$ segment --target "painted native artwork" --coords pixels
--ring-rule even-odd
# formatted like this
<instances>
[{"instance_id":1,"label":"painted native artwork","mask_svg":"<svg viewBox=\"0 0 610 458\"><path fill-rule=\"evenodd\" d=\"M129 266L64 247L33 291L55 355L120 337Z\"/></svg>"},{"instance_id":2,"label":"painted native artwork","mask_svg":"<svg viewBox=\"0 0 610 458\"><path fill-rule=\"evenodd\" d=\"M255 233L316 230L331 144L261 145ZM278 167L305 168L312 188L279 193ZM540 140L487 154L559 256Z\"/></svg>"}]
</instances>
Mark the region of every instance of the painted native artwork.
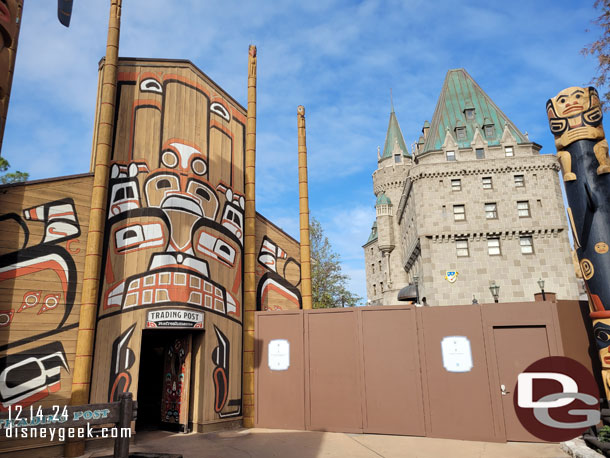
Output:
<instances>
[{"instance_id":1,"label":"painted native artwork","mask_svg":"<svg viewBox=\"0 0 610 458\"><path fill-rule=\"evenodd\" d=\"M164 381L161 405L161 421L168 423L182 423L180 417L185 404L188 406L188 401L186 397L185 377L187 376L188 368L187 356L190 356L189 341L188 335L187 337L177 338L166 347L164 357Z\"/></svg>"},{"instance_id":2,"label":"painted native artwork","mask_svg":"<svg viewBox=\"0 0 610 458\"><path fill-rule=\"evenodd\" d=\"M230 369L230 358L231 354L230 343L226 336L214 325L214 329L218 342L218 346L212 351L212 359L215 366L213 373L214 393L215 393L214 402L214 411L218 414L220 418L226 418L241 415L241 399L229 399Z\"/></svg>"},{"instance_id":3,"label":"painted native artwork","mask_svg":"<svg viewBox=\"0 0 610 458\"><path fill-rule=\"evenodd\" d=\"M610 160L608 156L608 144L605 138L602 122L603 115L598 94L594 88L569 87L547 102L547 111L551 131L554 135L559 158L562 168L566 193L569 206L568 217L574 238L574 243L588 294L596 341L599 349L603 380L607 399L610 399L610 355L607 348L610 343L610 256L609 250L610 238Z\"/></svg>"},{"instance_id":4,"label":"painted native artwork","mask_svg":"<svg viewBox=\"0 0 610 458\"><path fill-rule=\"evenodd\" d=\"M81 238L81 218L88 219L88 212L79 213L89 201L88 193L77 194L76 190L89 186L90 177L76 179L58 180L43 184L27 184L5 187L0 194L0 208L6 212L0 215L0 232L2 236L0 247L0 412L17 405L27 407L55 393L69 396L71 385L70 367L74 359L74 342L76 338L79 314L80 282L79 274L83 269L85 243Z\"/></svg>"},{"instance_id":5,"label":"painted native artwork","mask_svg":"<svg viewBox=\"0 0 610 458\"><path fill-rule=\"evenodd\" d=\"M135 62L122 62L119 68L114 142L108 187L107 219L104 244L103 279L100 289L97 334L111 337L106 341L96 340L94 373L101 373L93 388L93 398L106 403L118 376L121 380L116 389L124 389L129 379L129 391L136 392L142 329L147 327L146 313L154 311L183 310L204 313L204 329L214 335L211 327L213 323L227 335L238 336L233 343L241 349L243 232L244 228L244 167L245 117L240 107L189 64ZM128 343L133 353L115 354L125 349L110 349L110 345L135 324ZM241 380L237 386L241 363L241 351L231 357L237 388L241 399ZM107 369L114 357L118 366ZM208 362L210 376L214 367Z\"/></svg>"},{"instance_id":6,"label":"painted native artwork","mask_svg":"<svg viewBox=\"0 0 610 458\"><path fill-rule=\"evenodd\" d=\"M257 310L285 310L302 308L301 294L298 288L300 281L300 264L283 249L268 237L264 235L258 254L257 274L258 278L257 295Z\"/></svg>"}]
</instances>

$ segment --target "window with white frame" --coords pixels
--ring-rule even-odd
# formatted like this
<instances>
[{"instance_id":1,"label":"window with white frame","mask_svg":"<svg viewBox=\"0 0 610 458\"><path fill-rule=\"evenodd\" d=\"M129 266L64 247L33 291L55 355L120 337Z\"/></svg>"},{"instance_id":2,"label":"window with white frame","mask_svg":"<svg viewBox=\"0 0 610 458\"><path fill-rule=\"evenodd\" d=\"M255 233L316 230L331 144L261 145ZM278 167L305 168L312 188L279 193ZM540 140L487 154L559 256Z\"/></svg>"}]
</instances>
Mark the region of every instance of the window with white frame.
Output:
<instances>
[{"instance_id":1,"label":"window with white frame","mask_svg":"<svg viewBox=\"0 0 610 458\"><path fill-rule=\"evenodd\" d=\"M452 179L451 181L451 185L452 191L461 191L461 179Z\"/></svg>"},{"instance_id":2,"label":"window with white frame","mask_svg":"<svg viewBox=\"0 0 610 458\"><path fill-rule=\"evenodd\" d=\"M455 205L453 206L454 220L457 221L461 221L465 220L465 205Z\"/></svg>"},{"instance_id":3,"label":"window with white frame","mask_svg":"<svg viewBox=\"0 0 610 458\"><path fill-rule=\"evenodd\" d=\"M522 236L520 237L520 241L521 253L524 254L533 254L533 238L530 236Z\"/></svg>"},{"instance_id":4,"label":"window with white frame","mask_svg":"<svg viewBox=\"0 0 610 458\"><path fill-rule=\"evenodd\" d=\"M524 179L524 175L514 175L514 179L515 187L524 187L525 185Z\"/></svg>"},{"instance_id":5,"label":"window with white frame","mask_svg":"<svg viewBox=\"0 0 610 458\"><path fill-rule=\"evenodd\" d=\"M498 238L490 238L487 240L488 244L488 254L493 256L496 255L501 255L500 244L500 239Z\"/></svg>"},{"instance_id":6,"label":"window with white frame","mask_svg":"<svg viewBox=\"0 0 610 458\"><path fill-rule=\"evenodd\" d=\"M498 218L497 209L497 205L494 201L494 203L485 203L485 211L486 219L496 219Z\"/></svg>"},{"instance_id":7,"label":"window with white frame","mask_svg":"<svg viewBox=\"0 0 610 458\"><path fill-rule=\"evenodd\" d=\"M482 185L483 189L492 189L493 187L492 181L492 177L482 177Z\"/></svg>"},{"instance_id":8,"label":"window with white frame","mask_svg":"<svg viewBox=\"0 0 610 458\"><path fill-rule=\"evenodd\" d=\"M505 146L504 151L505 149L505 156L508 157L513 157L514 155L514 151L513 146Z\"/></svg>"},{"instance_id":9,"label":"window with white frame","mask_svg":"<svg viewBox=\"0 0 610 458\"><path fill-rule=\"evenodd\" d=\"M520 217L530 217L531 215L530 210L529 201L518 201L517 203L518 215Z\"/></svg>"},{"instance_id":10,"label":"window with white frame","mask_svg":"<svg viewBox=\"0 0 610 458\"><path fill-rule=\"evenodd\" d=\"M456 240L456 247L457 257L468 257L469 255L469 251L468 240L464 239L460 239L462 240Z\"/></svg>"},{"instance_id":11,"label":"window with white frame","mask_svg":"<svg viewBox=\"0 0 610 458\"><path fill-rule=\"evenodd\" d=\"M449 161L456 161L455 151L447 151L446 154L446 160Z\"/></svg>"}]
</instances>

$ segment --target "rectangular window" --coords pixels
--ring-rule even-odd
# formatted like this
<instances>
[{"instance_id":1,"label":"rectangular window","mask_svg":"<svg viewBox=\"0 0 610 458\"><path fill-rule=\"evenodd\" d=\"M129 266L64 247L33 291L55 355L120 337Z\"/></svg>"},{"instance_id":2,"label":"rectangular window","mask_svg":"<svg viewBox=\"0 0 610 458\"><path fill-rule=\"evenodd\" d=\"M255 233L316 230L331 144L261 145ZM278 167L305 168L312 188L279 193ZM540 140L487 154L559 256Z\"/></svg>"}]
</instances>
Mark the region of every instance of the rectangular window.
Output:
<instances>
[{"instance_id":1,"label":"rectangular window","mask_svg":"<svg viewBox=\"0 0 610 458\"><path fill-rule=\"evenodd\" d=\"M456 221L460 221L465 220L465 206L463 205L455 205L453 206L454 220Z\"/></svg>"},{"instance_id":2,"label":"rectangular window","mask_svg":"<svg viewBox=\"0 0 610 458\"><path fill-rule=\"evenodd\" d=\"M505 149L505 156L508 157L513 157L514 155L514 153L513 146L506 146Z\"/></svg>"},{"instance_id":3,"label":"rectangular window","mask_svg":"<svg viewBox=\"0 0 610 458\"><path fill-rule=\"evenodd\" d=\"M469 256L469 252L468 241L466 240L456 240L456 246L457 256L460 257L467 257Z\"/></svg>"},{"instance_id":4,"label":"rectangular window","mask_svg":"<svg viewBox=\"0 0 610 458\"><path fill-rule=\"evenodd\" d=\"M449 161L456 161L455 151L447 151L446 154L446 160Z\"/></svg>"},{"instance_id":5,"label":"rectangular window","mask_svg":"<svg viewBox=\"0 0 610 458\"><path fill-rule=\"evenodd\" d=\"M493 188L492 181L492 177L482 177L482 185L483 189L491 189Z\"/></svg>"},{"instance_id":6,"label":"rectangular window","mask_svg":"<svg viewBox=\"0 0 610 458\"><path fill-rule=\"evenodd\" d=\"M474 120L475 118L475 110L471 108L467 109L465 109L464 112L467 120Z\"/></svg>"},{"instance_id":7,"label":"rectangular window","mask_svg":"<svg viewBox=\"0 0 610 458\"><path fill-rule=\"evenodd\" d=\"M466 140L466 128L464 127L458 127L457 129L456 127L456 132L458 141L462 141Z\"/></svg>"},{"instance_id":8,"label":"rectangular window","mask_svg":"<svg viewBox=\"0 0 610 458\"><path fill-rule=\"evenodd\" d=\"M394 155L395 163L399 163L401 162L401 158L399 154L395 154L397 155Z\"/></svg>"},{"instance_id":9,"label":"rectangular window","mask_svg":"<svg viewBox=\"0 0 610 458\"><path fill-rule=\"evenodd\" d=\"M520 241L521 253L524 254L533 254L533 240L531 236L522 236L524 237L520 237Z\"/></svg>"},{"instance_id":10,"label":"rectangular window","mask_svg":"<svg viewBox=\"0 0 610 458\"><path fill-rule=\"evenodd\" d=\"M500 239L498 238L491 238L489 239L488 240L488 254L493 256L494 255L501 255L500 244Z\"/></svg>"},{"instance_id":11,"label":"rectangular window","mask_svg":"<svg viewBox=\"0 0 610 458\"><path fill-rule=\"evenodd\" d=\"M451 181L451 185L452 191L461 191L461 179L452 179Z\"/></svg>"},{"instance_id":12,"label":"rectangular window","mask_svg":"<svg viewBox=\"0 0 610 458\"><path fill-rule=\"evenodd\" d=\"M495 203L486 203L485 206L485 211L486 219L496 219L498 218L497 211L497 204Z\"/></svg>"},{"instance_id":13,"label":"rectangular window","mask_svg":"<svg viewBox=\"0 0 610 458\"><path fill-rule=\"evenodd\" d=\"M487 138L491 138L494 136L494 132L495 130L493 125L485 125L484 128L485 135Z\"/></svg>"},{"instance_id":14,"label":"rectangular window","mask_svg":"<svg viewBox=\"0 0 610 458\"><path fill-rule=\"evenodd\" d=\"M523 187L525 186L524 179L524 175L514 175L514 179L515 187Z\"/></svg>"},{"instance_id":15,"label":"rectangular window","mask_svg":"<svg viewBox=\"0 0 610 458\"><path fill-rule=\"evenodd\" d=\"M531 217L530 212L529 201L519 201L517 202L518 216L521 217Z\"/></svg>"},{"instance_id":16,"label":"rectangular window","mask_svg":"<svg viewBox=\"0 0 610 458\"><path fill-rule=\"evenodd\" d=\"M484 159L485 157L485 150L482 148L478 148L474 151L476 151L476 159Z\"/></svg>"}]
</instances>

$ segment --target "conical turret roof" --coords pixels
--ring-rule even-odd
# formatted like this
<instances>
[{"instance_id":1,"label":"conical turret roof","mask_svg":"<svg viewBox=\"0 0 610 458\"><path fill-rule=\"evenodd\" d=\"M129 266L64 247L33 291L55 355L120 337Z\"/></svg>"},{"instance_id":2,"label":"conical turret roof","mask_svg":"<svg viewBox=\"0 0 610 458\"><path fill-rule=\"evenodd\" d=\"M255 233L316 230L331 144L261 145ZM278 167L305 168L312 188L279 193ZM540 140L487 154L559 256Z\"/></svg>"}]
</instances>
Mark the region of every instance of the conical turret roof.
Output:
<instances>
[{"instance_id":1,"label":"conical turret roof","mask_svg":"<svg viewBox=\"0 0 610 458\"><path fill-rule=\"evenodd\" d=\"M383 151L380 160L391 157L398 152L407 157L412 157L406 146L404 139L393 108L391 112Z\"/></svg>"}]
</instances>

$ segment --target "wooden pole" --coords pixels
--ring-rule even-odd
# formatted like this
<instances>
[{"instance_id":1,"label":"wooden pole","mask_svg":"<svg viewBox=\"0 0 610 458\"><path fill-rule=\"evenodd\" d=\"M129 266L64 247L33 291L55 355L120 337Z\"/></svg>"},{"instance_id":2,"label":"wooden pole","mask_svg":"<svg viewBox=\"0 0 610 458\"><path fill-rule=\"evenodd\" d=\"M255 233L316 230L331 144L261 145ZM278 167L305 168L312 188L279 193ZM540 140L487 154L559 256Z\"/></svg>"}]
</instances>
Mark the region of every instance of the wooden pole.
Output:
<instances>
[{"instance_id":1,"label":"wooden pole","mask_svg":"<svg viewBox=\"0 0 610 458\"><path fill-rule=\"evenodd\" d=\"M244 245L244 296L243 319L243 384L242 388L243 410L243 426L249 428L254 427L254 313L256 309L256 279L255 275L256 261L255 222L256 218L255 195L256 132L256 103L257 51L255 45L250 45L249 50L248 77L248 90L246 136L245 179L245 222Z\"/></svg>"},{"instance_id":2,"label":"wooden pole","mask_svg":"<svg viewBox=\"0 0 610 458\"><path fill-rule=\"evenodd\" d=\"M299 200L300 222L300 237L301 279L302 309L312 309L311 270L309 223L308 188L307 165L306 130L305 127L305 110L304 106L300 105L297 110L298 124L298 158L299 180Z\"/></svg>"},{"instance_id":3,"label":"wooden pole","mask_svg":"<svg viewBox=\"0 0 610 458\"><path fill-rule=\"evenodd\" d=\"M104 230L106 219L106 203L114 124L121 9L122 0L111 0L106 52L102 76L101 105L97 128L97 142L95 148L94 180L83 279L81 307L72 385L71 405L87 404L89 399L94 338L96 325L97 303L100 281ZM66 456L71 457L79 456L84 453L85 441L66 442Z\"/></svg>"}]
</instances>

